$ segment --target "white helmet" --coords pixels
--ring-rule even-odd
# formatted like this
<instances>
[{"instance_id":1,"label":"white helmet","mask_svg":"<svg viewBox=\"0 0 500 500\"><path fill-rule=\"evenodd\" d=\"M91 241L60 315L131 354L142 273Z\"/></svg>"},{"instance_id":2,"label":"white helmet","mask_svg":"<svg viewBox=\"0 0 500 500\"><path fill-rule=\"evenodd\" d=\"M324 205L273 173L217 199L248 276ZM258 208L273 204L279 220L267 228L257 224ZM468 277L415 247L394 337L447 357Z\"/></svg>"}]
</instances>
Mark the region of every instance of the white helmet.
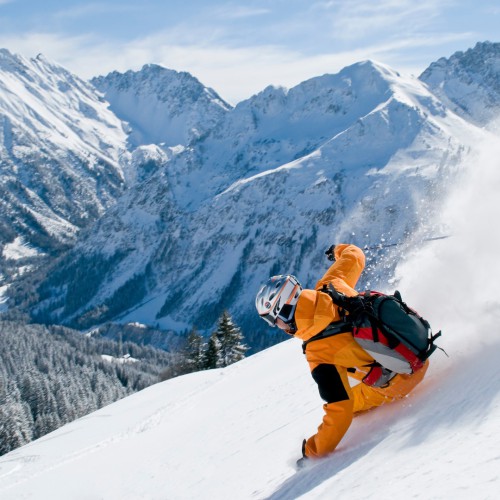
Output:
<instances>
[{"instance_id":1,"label":"white helmet","mask_svg":"<svg viewBox=\"0 0 500 500\"><path fill-rule=\"evenodd\" d=\"M262 286L260 290L257 294L255 303L259 315L269 324L274 327L278 318L286 324L290 324L293 320L296 305L302 289L301 285L295 277L291 275L278 275L270 278L266 284Z\"/></svg>"}]
</instances>

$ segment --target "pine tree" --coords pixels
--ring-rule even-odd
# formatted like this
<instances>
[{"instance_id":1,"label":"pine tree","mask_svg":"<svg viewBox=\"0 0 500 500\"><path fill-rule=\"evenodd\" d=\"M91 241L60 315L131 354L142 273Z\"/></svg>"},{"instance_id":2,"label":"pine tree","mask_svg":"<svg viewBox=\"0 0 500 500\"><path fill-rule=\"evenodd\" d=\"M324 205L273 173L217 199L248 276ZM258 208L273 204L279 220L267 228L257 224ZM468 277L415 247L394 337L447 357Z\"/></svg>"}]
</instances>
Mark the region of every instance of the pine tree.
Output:
<instances>
[{"instance_id":1,"label":"pine tree","mask_svg":"<svg viewBox=\"0 0 500 500\"><path fill-rule=\"evenodd\" d=\"M245 352L249 349L243 342L243 335L241 331L234 323L231 317L227 311L224 311L219 319L218 327L215 333L216 336L219 341L220 347L218 366L223 367L230 365L245 358Z\"/></svg>"},{"instance_id":2,"label":"pine tree","mask_svg":"<svg viewBox=\"0 0 500 500\"><path fill-rule=\"evenodd\" d=\"M215 332L210 336L205 353L204 360L204 369L211 369L221 367L221 356L220 352L221 348L219 338L218 340L217 332Z\"/></svg>"},{"instance_id":3,"label":"pine tree","mask_svg":"<svg viewBox=\"0 0 500 500\"><path fill-rule=\"evenodd\" d=\"M183 352L185 359L185 369L187 373L199 371L205 368L205 344L201 335L197 332L196 328L193 328L186 340L186 345Z\"/></svg>"}]
</instances>

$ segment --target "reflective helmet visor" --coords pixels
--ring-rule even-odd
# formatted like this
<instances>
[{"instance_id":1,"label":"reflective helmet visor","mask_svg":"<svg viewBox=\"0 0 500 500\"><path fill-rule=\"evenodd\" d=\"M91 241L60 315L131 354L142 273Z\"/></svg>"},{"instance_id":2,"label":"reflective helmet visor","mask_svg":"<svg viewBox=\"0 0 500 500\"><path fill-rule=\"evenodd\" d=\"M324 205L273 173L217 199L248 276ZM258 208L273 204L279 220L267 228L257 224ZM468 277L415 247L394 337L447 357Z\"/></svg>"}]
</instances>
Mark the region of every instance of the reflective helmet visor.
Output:
<instances>
[{"instance_id":1,"label":"reflective helmet visor","mask_svg":"<svg viewBox=\"0 0 500 500\"><path fill-rule=\"evenodd\" d=\"M296 303L302 289L299 283L295 277L290 275L273 276L261 289L257 295L256 300L256 307L259 314L269 325L276 326L276 322L278 318L285 323L291 322L293 318Z\"/></svg>"}]
</instances>

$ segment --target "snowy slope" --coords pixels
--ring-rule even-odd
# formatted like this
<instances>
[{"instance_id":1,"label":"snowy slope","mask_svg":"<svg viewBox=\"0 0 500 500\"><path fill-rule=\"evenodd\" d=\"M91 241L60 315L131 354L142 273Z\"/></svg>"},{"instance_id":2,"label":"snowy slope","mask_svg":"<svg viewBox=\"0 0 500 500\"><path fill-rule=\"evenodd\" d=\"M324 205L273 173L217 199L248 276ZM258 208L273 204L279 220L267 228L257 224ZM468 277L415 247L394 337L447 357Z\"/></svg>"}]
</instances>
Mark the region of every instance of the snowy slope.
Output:
<instances>
[{"instance_id":1,"label":"snowy slope","mask_svg":"<svg viewBox=\"0 0 500 500\"><path fill-rule=\"evenodd\" d=\"M498 321L500 310L496 279L500 271L497 249L500 244L500 231L488 221L498 214L497 192L500 188L499 147L496 140L480 144L481 157L473 158L449 200L439 222L449 225L451 237L414 248L398 268L397 283L405 298L445 333L440 345L448 351L449 359L441 351L433 355L427 378L409 398L357 417L335 454L298 473L294 467L303 438L314 432L322 414L321 402L302 355L300 343L292 339L227 368L180 377L152 387L72 423L39 440L0 458L0 498L49 500L102 498L106 500L215 498L220 499L328 499L432 498L437 499L496 499L500 490L499 461L500 387ZM477 162L483 164L482 176L474 175Z\"/></svg>"}]
</instances>

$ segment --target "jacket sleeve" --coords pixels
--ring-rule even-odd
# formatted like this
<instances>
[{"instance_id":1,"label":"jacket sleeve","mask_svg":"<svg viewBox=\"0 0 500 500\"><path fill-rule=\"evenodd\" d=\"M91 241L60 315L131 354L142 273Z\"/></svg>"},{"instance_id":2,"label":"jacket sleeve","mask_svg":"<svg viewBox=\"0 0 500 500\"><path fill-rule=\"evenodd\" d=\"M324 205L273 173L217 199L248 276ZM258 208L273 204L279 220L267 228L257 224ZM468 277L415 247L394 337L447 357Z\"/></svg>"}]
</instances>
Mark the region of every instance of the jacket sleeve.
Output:
<instances>
[{"instance_id":1,"label":"jacket sleeve","mask_svg":"<svg viewBox=\"0 0 500 500\"><path fill-rule=\"evenodd\" d=\"M351 244L340 244L335 246L335 258L336 260L316 285L316 290L320 290L325 285L332 284L336 290L350 296L358 295L354 288L365 266L365 256L362 250L356 246Z\"/></svg>"}]
</instances>

